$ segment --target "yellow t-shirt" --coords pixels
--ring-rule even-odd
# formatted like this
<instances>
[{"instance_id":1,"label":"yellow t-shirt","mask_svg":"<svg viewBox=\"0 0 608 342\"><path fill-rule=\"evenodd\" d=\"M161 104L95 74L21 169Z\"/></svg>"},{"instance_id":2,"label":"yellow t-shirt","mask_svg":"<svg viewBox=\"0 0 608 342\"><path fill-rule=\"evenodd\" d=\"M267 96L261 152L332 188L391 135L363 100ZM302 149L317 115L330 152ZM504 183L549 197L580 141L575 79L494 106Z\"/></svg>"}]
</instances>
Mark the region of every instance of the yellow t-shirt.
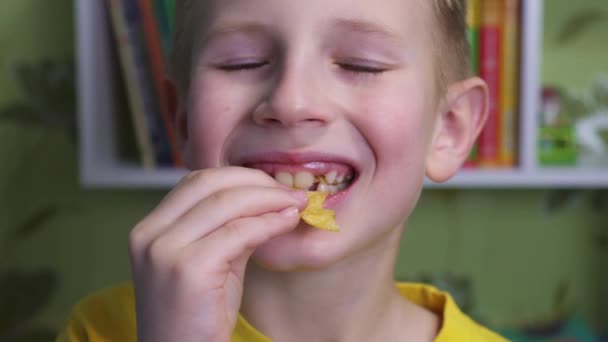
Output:
<instances>
[{"instance_id":1,"label":"yellow t-shirt","mask_svg":"<svg viewBox=\"0 0 608 342\"><path fill-rule=\"evenodd\" d=\"M133 288L131 284L125 284L110 289L104 290L85 299L76 305L63 332L58 337L57 342L136 342L136 324ZM459 310L450 295L427 285L401 283L396 285L405 298L434 312L442 317L442 326L435 342L502 342L507 340L479 325ZM270 340L248 323L241 315L237 322L232 338L232 342L270 342Z\"/></svg>"}]
</instances>

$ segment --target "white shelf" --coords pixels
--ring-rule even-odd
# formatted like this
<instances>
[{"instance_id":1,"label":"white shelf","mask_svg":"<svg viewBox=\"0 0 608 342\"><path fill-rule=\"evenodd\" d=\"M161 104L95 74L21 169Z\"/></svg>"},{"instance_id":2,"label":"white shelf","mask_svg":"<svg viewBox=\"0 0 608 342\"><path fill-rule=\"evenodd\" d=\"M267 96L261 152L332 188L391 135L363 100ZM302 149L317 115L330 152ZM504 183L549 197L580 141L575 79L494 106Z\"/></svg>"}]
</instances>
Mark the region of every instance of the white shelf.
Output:
<instances>
[{"instance_id":1,"label":"white shelf","mask_svg":"<svg viewBox=\"0 0 608 342\"><path fill-rule=\"evenodd\" d=\"M532 171L516 170L463 170L447 183L441 184L426 181L425 186L429 188L494 188L499 189L522 188L589 188L608 187L608 172L600 170L586 170L566 168L560 169L556 168ZM90 187L135 188L166 189L173 187L188 172L184 169L172 169L144 170L133 164L123 164L96 170L85 174L86 178L82 178L83 183Z\"/></svg>"},{"instance_id":2,"label":"white shelf","mask_svg":"<svg viewBox=\"0 0 608 342\"><path fill-rule=\"evenodd\" d=\"M112 41L104 8L104 0L77 0L76 13L78 52L78 67L80 154L80 170L81 182L85 187L142 188L168 189L176 184L187 171L169 169L145 170L135 165L120 161L117 152L115 126L112 113L115 107L112 73L114 69L109 51ZM425 183L429 187L452 188L608 188L608 170L562 169L542 169L537 167L536 143L537 111L539 106L542 35L543 0L527 0L522 2L523 6L522 68L521 77L520 165L516 170L464 170L446 184Z\"/></svg>"},{"instance_id":3,"label":"white shelf","mask_svg":"<svg viewBox=\"0 0 608 342\"><path fill-rule=\"evenodd\" d=\"M445 184L427 183L427 187L448 188L499 188L503 189L518 188L589 188L608 187L608 172L600 170L592 170L570 169L565 168L563 169L543 169L532 171L526 171L521 169L513 170L488 170L470 171L466 170L462 171L451 180Z\"/></svg>"}]
</instances>

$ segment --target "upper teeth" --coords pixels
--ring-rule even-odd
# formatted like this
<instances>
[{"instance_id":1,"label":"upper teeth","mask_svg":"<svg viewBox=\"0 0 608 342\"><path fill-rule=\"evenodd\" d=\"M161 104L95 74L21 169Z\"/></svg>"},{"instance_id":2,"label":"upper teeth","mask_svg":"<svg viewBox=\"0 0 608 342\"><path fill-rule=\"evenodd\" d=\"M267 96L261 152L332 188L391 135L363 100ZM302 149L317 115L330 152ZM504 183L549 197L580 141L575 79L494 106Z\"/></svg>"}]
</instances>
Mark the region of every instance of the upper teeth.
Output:
<instances>
[{"instance_id":1,"label":"upper teeth","mask_svg":"<svg viewBox=\"0 0 608 342\"><path fill-rule=\"evenodd\" d=\"M293 183L296 188L304 190L308 189L314 184L315 178L311 173L305 172L298 172L294 177L294 181Z\"/></svg>"},{"instance_id":2,"label":"upper teeth","mask_svg":"<svg viewBox=\"0 0 608 342\"><path fill-rule=\"evenodd\" d=\"M309 190L316 183L318 183L316 190L322 192L328 192L332 194L344 189L348 186L348 182L352 179L352 176L340 175L335 170L327 173L327 174L320 176L315 176L311 173L304 171L297 172L295 175L285 171L277 172L274 176L275 180L280 183L287 186L303 190Z\"/></svg>"},{"instance_id":3,"label":"upper teeth","mask_svg":"<svg viewBox=\"0 0 608 342\"><path fill-rule=\"evenodd\" d=\"M325 175L325 180L326 180L328 184L335 184L334 182L336 181L337 175L337 171L333 170L335 171L331 171Z\"/></svg>"},{"instance_id":4,"label":"upper teeth","mask_svg":"<svg viewBox=\"0 0 608 342\"><path fill-rule=\"evenodd\" d=\"M278 172L275 176L274 178L280 183L289 187L294 187L294 178L290 173L284 172Z\"/></svg>"}]
</instances>

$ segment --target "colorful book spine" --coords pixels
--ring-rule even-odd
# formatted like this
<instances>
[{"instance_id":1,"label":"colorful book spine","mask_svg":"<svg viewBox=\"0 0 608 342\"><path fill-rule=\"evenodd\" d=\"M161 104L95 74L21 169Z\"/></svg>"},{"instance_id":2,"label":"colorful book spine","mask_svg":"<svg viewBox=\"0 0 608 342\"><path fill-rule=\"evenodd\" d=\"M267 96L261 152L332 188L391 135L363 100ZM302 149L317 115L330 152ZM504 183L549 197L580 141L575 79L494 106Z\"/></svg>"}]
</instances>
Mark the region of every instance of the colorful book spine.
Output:
<instances>
[{"instance_id":1,"label":"colorful book spine","mask_svg":"<svg viewBox=\"0 0 608 342\"><path fill-rule=\"evenodd\" d=\"M519 71L520 17L520 0L503 0L504 11L503 40L502 59L501 64L502 68L501 107L501 139L499 160L501 166L508 167L514 167L516 164L517 153L518 121L518 106L519 98L518 94L519 86Z\"/></svg>"},{"instance_id":2,"label":"colorful book spine","mask_svg":"<svg viewBox=\"0 0 608 342\"><path fill-rule=\"evenodd\" d=\"M164 2L164 9L168 19L168 24L170 32L174 32L174 20L173 22L174 16L175 0L163 0Z\"/></svg>"},{"instance_id":3,"label":"colorful book spine","mask_svg":"<svg viewBox=\"0 0 608 342\"><path fill-rule=\"evenodd\" d=\"M141 163L144 168L154 168L156 164L154 152L148 133L148 124L144 112L144 101L140 90L140 86L138 78L134 48L130 38L130 34L121 0L108 0L107 4L111 16L117 48L128 95L129 108L132 114L135 136L140 156Z\"/></svg>"},{"instance_id":4,"label":"colorful book spine","mask_svg":"<svg viewBox=\"0 0 608 342\"><path fill-rule=\"evenodd\" d=\"M137 0L122 0L123 9L133 53L134 54L135 70L137 77L138 89L143 101L144 111L147 121L148 132L154 151L157 166L173 166L173 162L171 154L171 149L161 115L159 110L160 106L159 100L155 95L149 60L145 42L145 37L141 15Z\"/></svg>"},{"instance_id":5,"label":"colorful book spine","mask_svg":"<svg viewBox=\"0 0 608 342\"><path fill-rule=\"evenodd\" d=\"M500 68L502 44L502 28L503 8L501 0L484 0L482 4L482 21L480 33L480 75L486 82L488 86L490 98L489 109L489 115L485 126L480 135L479 142L479 162L482 167L495 167L499 165L500 135L500 124L501 120L500 103L501 82L500 75Z\"/></svg>"},{"instance_id":6,"label":"colorful book spine","mask_svg":"<svg viewBox=\"0 0 608 342\"><path fill-rule=\"evenodd\" d=\"M172 21L172 17L173 13L167 11L165 4L165 0L147 0L153 3L154 12L162 45L165 60L169 60L172 47L172 31L170 25L170 21Z\"/></svg>"},{"instance_id":7,"label":"colorful book spine","mask_svg":"<svg viewBox=\"0 0 608 342\"><path fill-rule=\"evenodd\" d=\"M167 73L163 50L161 46L159 30L154 12L153 5L150 0L139 0L143 29L147 45L147 49L154 86L155 93L158 97L166 134L171 150L171 154L174 165L178 167L183 166L181 155L177 147L174 126L169 111L168 96L164 84Z\"/></svg>"},{"instance_id":8,"label":"colorful book spine","mask_svg":"<svg viewBox=\"0 0 608 342\"><path fill-rule=\"evenodd\" d=\"M474 75L479 75L479 39L481 23L481 0L467 0L467 33L470 50L470 62L471 70ZM477 166L478 160L478 145L476 141L472 148L472 150L467 160L464 165L465 168L472 168Z\"/></svg>"},{"instance_id":9,"label":"colorful book spine","mask_svg":"<svg viewBox=\"0 0 608 342\"><path fill-rule=\"evenodd\" d=\"M467 5L467 31L470 48L471 62L471 68L474 75L479 75L479 43L481 23L481 14L482 10L481 5L481 0L468 0Z\"/></svg>"}]
</instances>

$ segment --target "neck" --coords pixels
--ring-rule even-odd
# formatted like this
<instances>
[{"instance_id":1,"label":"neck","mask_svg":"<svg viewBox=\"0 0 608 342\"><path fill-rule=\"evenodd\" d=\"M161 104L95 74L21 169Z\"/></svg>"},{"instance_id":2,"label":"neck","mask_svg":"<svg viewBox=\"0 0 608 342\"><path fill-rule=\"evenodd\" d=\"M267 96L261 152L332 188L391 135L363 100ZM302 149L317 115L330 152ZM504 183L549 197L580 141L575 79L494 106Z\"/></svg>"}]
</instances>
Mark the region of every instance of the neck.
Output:
<instances>
[{"instance_id":1,"label":"neck","mask_svg":"<svg viewBox=\"0 0 608 342\"><path fill-rule=\"evenodd\" d=\"M415 311L414 306L402 298L395 287L393 277L393 271L401 233L401 229L396 229L383 241L357 254L321 270L285 272L271 272L251 262L248 266L245 281L247 285L243 297L241 311L251 324L275 341L360 341L393 340L396 335L404 337L404 323L405 313Z\"/></svg>"}]
</instances>

